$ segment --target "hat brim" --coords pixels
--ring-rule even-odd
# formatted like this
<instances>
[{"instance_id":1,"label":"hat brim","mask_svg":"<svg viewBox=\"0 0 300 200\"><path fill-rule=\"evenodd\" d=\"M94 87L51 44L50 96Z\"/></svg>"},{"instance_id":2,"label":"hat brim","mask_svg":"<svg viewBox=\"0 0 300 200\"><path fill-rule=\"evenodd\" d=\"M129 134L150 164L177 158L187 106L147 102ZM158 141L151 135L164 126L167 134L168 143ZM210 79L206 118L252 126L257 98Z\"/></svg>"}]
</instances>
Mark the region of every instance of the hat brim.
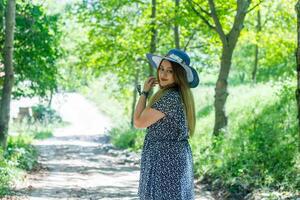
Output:
<instances>
[{"instance_id":1,"label":"hat brim","mask_svg":"<svg viewBox=\"0 0 300 200\"><path fill-rule=\"evenodd\" d=\"M191 70L193 75L193 80L190 82L189 83L190 88L194 88L198 86L200 80L199 79L198 73L197 72L194 68L190 67Z\"/></svg>"},{"instance_id":2,"label":"hat brim","mask_svg":"<svg viewBox=\"0 0 300 200\"><path fill-rule=\"evenodd\" d=\"M182 66L185 70L186 72L189 85L191 88L195 88L199 83L199 79L197 71L193 68L189 66L185 65L184 65L169 57L167 57L156 55L151 54L147 53L146 56L150 63L152 67L156 68L157 69L162 61L163 59L168 60L177 63Z\"/></svg>"}]
</instances>

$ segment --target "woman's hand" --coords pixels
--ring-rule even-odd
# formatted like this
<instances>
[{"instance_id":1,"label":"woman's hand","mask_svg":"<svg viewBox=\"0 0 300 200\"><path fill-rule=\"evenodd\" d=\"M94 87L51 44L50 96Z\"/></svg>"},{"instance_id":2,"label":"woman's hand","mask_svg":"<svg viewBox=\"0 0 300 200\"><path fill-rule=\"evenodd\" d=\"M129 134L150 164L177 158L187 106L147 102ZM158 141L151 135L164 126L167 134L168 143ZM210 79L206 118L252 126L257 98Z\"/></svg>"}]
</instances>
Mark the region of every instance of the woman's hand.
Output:
<instances>
[{"instance_id":1,"label":"woman's hand","mask_svg":"<svg viewBox=\"0 0 300 200\"><path fill-rule=\"evenodd\" d=\"M151 90L158 82L155 78L156 77L150 76L151 77L147 78L144 84L143 91L147 92Z\"/></svg>"}]
</instances>

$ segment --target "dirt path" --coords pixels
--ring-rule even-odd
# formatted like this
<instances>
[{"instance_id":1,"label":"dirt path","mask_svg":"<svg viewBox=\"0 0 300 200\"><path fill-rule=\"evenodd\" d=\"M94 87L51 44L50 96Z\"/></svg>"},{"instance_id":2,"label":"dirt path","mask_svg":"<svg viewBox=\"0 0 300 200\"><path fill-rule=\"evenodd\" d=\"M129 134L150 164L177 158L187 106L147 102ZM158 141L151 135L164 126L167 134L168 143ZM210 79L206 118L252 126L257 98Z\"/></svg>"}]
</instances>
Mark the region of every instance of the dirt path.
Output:
<instances>
[{"instance_id":1,"label":"dirt path","mask_svg":"<svg viewBox=\"0 0 300 200\"><path fill-rule=\"evenodd\" d=\"M137 193L139 174L139 170L140 154L115 149L109 142L109 138L104 131L110 128L110 121L97 112L93 104L77 94L69 94L63 98L58 96L55 100L55 104L65 120L69 121L70 125L62 129L58 129L54 132L55 137L42 141L37 141L35 144L40 153L39 162L41 165L41 169L34 173L27 175L27 181L16 188L15 195L12 199L50 200L63 199L83 199L132 200L137 199ZM197 196L197 200L212 200L211 193L196 189Z\"/></svg>"},{"instance_id":2,"label":"dirt path","mask_svg":"<svg viewBox=\"0 0 300 200\"><path fill-rule=\"evenodd\" d=\"M23 199L92 199L135 199L137 184L137 178L139 175L138 160L133 154L126 152L114 150L112 146L105 144L108 137L90 136L70 136L56 137L52 139L37 143L36 145L39 149L40 155L41 170L36 173L29 174L27 183L18 189L18 195L23 195Z\"/></svg>"}]
</instances>

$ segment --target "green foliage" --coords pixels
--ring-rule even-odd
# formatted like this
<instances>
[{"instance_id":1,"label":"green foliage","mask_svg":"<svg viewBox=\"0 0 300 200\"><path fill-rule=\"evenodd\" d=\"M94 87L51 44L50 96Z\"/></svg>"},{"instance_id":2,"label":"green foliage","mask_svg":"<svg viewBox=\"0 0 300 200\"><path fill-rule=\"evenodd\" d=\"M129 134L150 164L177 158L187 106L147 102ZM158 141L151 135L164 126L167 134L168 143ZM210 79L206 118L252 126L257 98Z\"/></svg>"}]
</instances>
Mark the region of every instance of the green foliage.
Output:
<instances>
[{"instance_id":1,"label":"green foliage","mask_svg":"<svg viewBox=\"0 0 300 200\"><path fill-rule=\"evenodd\" d=\"M115 128L110 131L111 139L112 143L117 147L123 149L130 149L136 151L141 149L142 148L144 136L145 134L143 130L132 129L128 128Z\"/></svg>"},{"instance_id":2,"label":"green foliage","mask_svg":"<svg viewBox=\"0 0 300 200\"><path fill-rule=\"evenodd\" d=\"M37 121L33 123L29 123L25 122L21 123L17 122L15 123L11 123L10 126L9 135L24 135L32 140L35 139L45 139L53 136L53 132L54 128L57 128L65 125L67 123L58 121L51 121L54 123L48 123L48 118L52 119L51 118L46 116L50 113L46 113L45 115L47 121L40 121L42 122Z\"/></svg>"},{"instance_id":3,"label":"green foliage","mask_svg":"<svg viewBox=\"0 0 300 200\"><path fill-rule=\"evenodd\" d=\"M61 13L60 18L59 29L62 35L61 36L60 45L63 50L62 55L58 60L57 63L60 76L58 78L58 85L64 90L69 91L73 91L82 86L85 86L90 79L92 79L94 75L92 71L84 65L78 64L86 60L85 54L84 50L88 51L86 43L88 43L88 38L87 33L89 28L78 22L76 13L72 13L73 7L66 2L64 3L68 4L57 13ZM57 7L57 4L52 1L48 1L50 7L48 10L52 12L56 9L51 7Z\"/></svg>"},{"instance_id":4,"label":"green foliage","mask_svg":"<svg viewBox=\"0 0 300 200\"><path fill-rule=\"evenodd\" d=\"M13 160L17 162L17 167L29 171L34 169L34 168L37 164L37 158L38 154L37 151L34 146L31 145L32 141L32 137L28 135L19 135L15 136L10 136L8 139L7 150L5 153L5 158L8 160Z\"/></svg>"},{"instance_id":5,"label":"green foliage","mask_svg":"<svg viewBox=\"0 0 300 200\"><path fill-rule=\"evenodd\" d=\"M57 69L56 60L59 56L60 52L58 43L60 35L57 25L59 15L50 16L45 14L45 12L41 6L31 4L27 2L28 3L18 3L17 6L16 28L15 39L15 57L16 63L15 67L16 73L16 84L19 86L15 88L14 93L15 96L31 96L36 94L44 97L48 91L52 91L56 89ZM22 85L20 84L30 80L29 84Z\"/></svg>"},{"instance_id":6,"label":"green foliage","mask_svg":"<svg viewBox=\"0 0 300 200\"><path fill-rule=\"evenodd\" d=\"M181 1L179 10L174 13L174 1L168 0L157 3L157 15L155 21L158 31L156 49L156 53L163 54L169 49L174 47L174 38L173 27L176 21L180 28L180 44L183 48L188 42L187 51L191 56L193 65L200 72L201 88L194 90L197 112L197 132L191 141L194 157L196 174L203 177L214 177L215 182L225 186L233 193L245 190L245 188L272 187L287 189L299 188L299 158L296 154L296 111L294 107L294 88L285 85L276 97L273 92L275 89L267 84L250 86L241 84L250 83L254 62L255 45L259 46L259 57L257 77L258 81L280 80L295 76L295 67L294 55L296 32L296 19L293 6L297 0L264 1L247 15L243 30L233 56L232 67L229 78L229 94L226 107L229 117L228 134L224 137L213 140L211 136L214 120L214 93L213 89L218 75L221 45L218 35L207 26L192 10L188 1ZM73 90L92 82L92 88L83 88L83 93L95 102L107 114L112 117L117 127L129 125L134 77L139 71L139 82L142 82L149 73L149 66L145 59L145 53L149 53L152 23L150 18L152 6L150 2L140 1L114 0L112 1L83 1L67 8L63 15L46 13L42 6L35 5L30 1L17 1L17 22L15 40L15 56L16 86L13 96L47 95L49 91L56 91L58 78L61 87ZM121 148L131 148L135 150L141 148L144 135L144 131L125 128L114 128L111 133L115 145ZM233 0L225 1L215 0L217 14L226 34L231 29L237 2ZM26 155L25 141L11 141L20 145L22 150L11 150L10 158L18 163L22 159L31 163L31 157ZM45 107L37 107L36 111L41 121L56 118L54 113ZM40 138L51 136L51 130L37 130L30 130L31 137ZM258 33L255 27L257 23L256 12L260 8L262 19L262 30ZM209 10L207 1L195 0L194 8ZM0 17L3 19L5 1L0 0ZM0 48L3 47L4 34L0 34ZM1 165L9 166L9 161L1 159ZM0 19L0 32L3 33L3 21ZM94 77L106 76L94 82ZM250 8L260 1L253 0ZM213 25L213 20L209 17L208 21ZM202 11L203 16L208 17L206 13ZM0 63L4 60L0 56Z\"/></svg>"},{"instance_id":7,"label":"green foliage","mask_svg":"<svg viewBox=\"0 0 300 200\"><path fill-rule=\"evenodd\" d=\"M74 23L71 27L75 29L80 26L82 31L76 31L76 37L68 43L77 43L71 52L70 69L66 75L70 77L77 75L82 78L73 81L86 85L90 76L100 76L107 72L115 74L117 78L119 95L126 93L127 88L132 86L135 74L139 71L139 79L143 81L150 71L144 55L150 51L150 39L152 26L150 17L151 13L151 3L136 1L98 1L93 3L85 2L79 3L69 7L68 12ZM259 47L259 63L257 75L257 81L267 81L271 79L279 79L282 75L287 76L293 75L295 39L295 18L291 11L296 0L262 1L256 0L251 3L250 8L256 7L248 15L237 48L234 52L232 69L230 73L229 83L236 85L250 82L254 64L254 47L257 43ZM181 49L187 45L187 51L191 56L193 65L200 73L200 79L206 83L206 73L216 77L219 69L221 45L218 35L201 20L192 9L192 6L202 12L200 7L209 12L209 6L207 1L193 1L194 3L187 1L180 2L178 11L174 11L175 5L174 1L167 0L156 4L157 13L155 21L158 32L156 44L156 54L165 54L167 50L174 47L174 33L172 29L176 21L180 28L180 41ZM223 1L215 0L217 13L226 34L232 26L236 9L236 1ZM262 14L262 31L256 34L256 13L259 8ZM206 18L213 24L213 20L203 13ZM215 78L208 84L215 84ZM259 6L255 7L259 2Z\"/></svg>"},{"instance_id":8,"label":"green foliage","mask_svg":"<svg viewBox=\"0 0 300 200\"><path fill-rule=\"evenodd\" d=\"M32 109L34 119L38 121L39 123L48 124L57 123L61 123L62 121L62 119L55 110L50 107L39 104L40 105L33 106Z\"/></svg>"},{"instance_id":9,"label":"green foliage","mask_svg":"<svg viewBox=\"0 0 300 200\"><path fill-rule=\"evenodd\" d=\"M244 196L249 192L256 189L269 187L278 190L291 191L296 193L299 186L300 176L299 153L297 153L297 128L295 103L293 81L288 82L277 82L265 84L233 86L229 88L229 95L226 107L230 122L228 128L228 133L225 137L212 139L211 134L213 129L214 109L212 105L214 93L213 86L204 86L200 88L194 89L197 118L197 124L196 133L190 142L193 150L195 175L206 180L214 181L212 184L215 190L223 189L227 190L232 197L237 198ZM133 130L129 128L114 128L111 132L112 140L114 145L120 148L128 148L136 150L142 148L145 133L141 130ZM108 102L102 94L99 102ZM123 115L122 119L129 118ZM102 106L107 107L107 105L102 103ZM95 86L95 88L99 88L99 85Z\"/></svg>"},{"instance_id":10,"label":"green foliage","mask_svg":"<svg viewBox=\"0 0 300 200\"><path fill-rule=\"evenodd\" d=\"M0 197L8 193L10 184L11 184L13 178L15 173L15 162L13 161L8 160L4 158L3 154L3 150L1 149L0 149Z\"/></svg>"},{"instance_id":11,"label":"green foliage","mask_svg":"<svg viewBox=\"0 0 300 200\"><path fill-rule=\"evenodd\" d=\"M225 135L224 137L214 138L214 141L207 142L208 136L197 136L193 139L192 143L195 160L195 164L196 174L207 180L215 180L212 184L216 189L225 188L235 198L243 196L254 189L269 187L278 190L292 191L296 193L300 185L300 181L299 153L297 153L297 145L298 141L296 115L296 105L294 95L295 87L283 82L280 90L273 88L273 91L279 91L274 95L267 94L260 96L253 96L248 91L246 95L242 95L243 99L239 98L239 102L244 102L242 104L229 99L228 105L230 121L228 129L229 135ZM270 92L261 90L261 94ZM234 108L239 106L239 109Z\"/></svg>"},{"instance_id":12,"label":"green foliage","mask_svg":"<svg viewBox=\"0 0 300 200\"><path fill-rule=\"evenodd\" d=\"M24 135L26 134L21 134L14 136L8 136L8 142L6 151L4 152L0 149L0 197L5 196L3 195L9 194L11 185L22 177L24 173L21 171L25 170L29 171L34 169L37 165L37 160L38 154L36 148L31 145L33 138L30 134Z\"/></svg>"},{"instance_id":13,"label":"green foliage","mask_svg":"<svg viewBox=\"0 0 300 200\"><path fill-rule=\"evenodd\" d=\"M47 96L49 91L54 91L57 86L57 81L56 81L58 73L56 63L57 58L60 56L60 48L59 44L60 34L57 25L59 19L59 15L46 15L42 6L33 4L32 1L17 1L16 10L16 23L14 43L14 57L15 79L15 86L13 90L13 97L28 96L36 95L43 96ZM0 47L2 47L4 42L4 31L3 26L0 26ZM1 24L2 22L4 12L0 12ZM4 4L4 0L0 0L0 5ZM3 58L0 56L0 63L3 63Z\"/></svg>"},{"instance_id":14,"label":"green foliage","mask_svg":"<svg viewBox=\"0 0 300 200\"><path fill-rule=\"evenodd\" d=\"M135 1L98 1L91 4L86 2L75 5L69 9L70 13L78 17L79 25L83 27L87 32L87 39L78 43L78 47L76 53L80 55L79 58L72 68L80 74L83 73L91 74L95 76L100 76L108 72L117 76L116 80L119 86L119 95L124 95L128 87L133 85L135 75L139 72L139 80L142 81L149 75L149 65L145 58L145 54L149 52L150 48L151 29L153 28L150 17L152 8L150 3ZM178 12L174 12L174 1L164 1L156 4L157 14L154 27L158 29L156 52L164 55L169 49L174 47L173 31L170 27L176 22L180 25L180 42L181 48L185 47L188 42L190 46L195 46L199 45L199 41L204 43L203 49L210 49L203 53L202 52L192 58L198 62L196 67L200 69L200 65L216 61L216 57L208 55L209 51L215 52L211 46L206 46L212 42L201 37L197 39L196 30L201 35L202 28L198 19L191 17L187 9L185 2L180 3L180 8ZM198 53L197 47L193 49ZM190 40L193 36L195 38Z\"/></svg>"},{"instance_id":15,"label":"green foliage","mask_svg":"<svg viewBox=\"0 0 300 200\"><path fill-rule=\"evenodd\" d=\"M34 140L35 139L41 140L53 137L53 135L52 131L48 130L44 130L46 131L39 131L35 132L34 136Z\"/></svg>"},{"instance_id":16,"label":"green foliage","mask_svg":"<svg viewBox=\"0 0 300 200\"><path fill-rule=\"evenodd\" d=\"M243 74L246 81L251 81L252 76L252 72L254 68L255 52L255 45L257 45L258 49L257 81L262 82L267 82L270 80L279 80L288 77L294 76L295 72L295 56L294 52L296 48L295 38L296 36L296 13L294 12L294 5L296 4L296 0L279 0L275 1L263 1L258 7L248 14L247 19L245 22L245 28L241 33L240 39L234 52L232 70L231 74L238 76L239 74ZM261 14L261 29L259 32L257 28L258 20L257 13L259 10Z\"/></svg>"},{"instance_id":17,"label":"green foliage","mask_svg":"<svg viewBox=\"0 0 300 200\"><path fill-rule=\"evenodd\" d=\"M233 56L232 65L232 70L229 75L229 94L226 106L226 111L229 117L229 123L227 129L228 134L223 138L211 139L214 121L214 89L219 70L221 44L217 34L207 27L192 10L188 1L181 1L179 11L174 13L174 1L164 1L157 4L157 15L155 22L158 29L156 52L164 54L167 50L174 47L174 37L173 28L176 21L180 27L180 43L182 48L191 39L186 51L191 55L193 65L200 72L201 88L194 90L196 105L197 122L196 133L191 141L194 157L196 174L201 177L213 177L217 185L225 186L231 193L247 193L249 189L265 187L282 188L286 190L298 188L298 179L290 180L298 173L296 165L296 132L295 111L292 107L293 103L291 96L281 91L277 96L273 93L276 88L269 85L269 80L282 80L288 77L294 77L295 21L295 15L291 12L295 0L279 0L275 1L264 1L247 14L245 25ZM85 25L88 31L88 42L80 45L81 58L77 65L85 67L81 70L91 69L96 76L112 72L117 78L113 77L114 83L108 82L108 94L126 98L114 98L119 101L104 101L109 99L99 92L101 85L93 86L94 90L87 90L86 94L90 95L109 115L116 116L113 121L117 123L121 121L127 123L129 118L133 80L138 69L144 73L139 75L140 81L144 79L148 72L148 66L145 61L137 62L138 58L145 58L144 54L150 51L151 9L151 3L131 1L102 1L94 4L84 3L77 6L79 22ZM236 1L222 1L216 0L216 10L226 35L232 26L236 9ZM128 128L112 129L113 143L123 148L135 146L136 140L142 140L144 135ZM251 74L253 70L255 50L257 44L259 48L259 58L257 76L257 82L268 82L263 85L241 85L251 83ZM213 20L209 18L207 13L201 11L200 7L209 11L208 1L195 1L194 6L213 24ZM262 23L262 30L258 33L255 28L257 23L257 9L261 9ZM252 1L249 8L253 8L260 0ZM118 111L116 113L107 111L108 107ZM119 105L124 106L123 113L119 110Z\"/></svg>"}]
</instances>

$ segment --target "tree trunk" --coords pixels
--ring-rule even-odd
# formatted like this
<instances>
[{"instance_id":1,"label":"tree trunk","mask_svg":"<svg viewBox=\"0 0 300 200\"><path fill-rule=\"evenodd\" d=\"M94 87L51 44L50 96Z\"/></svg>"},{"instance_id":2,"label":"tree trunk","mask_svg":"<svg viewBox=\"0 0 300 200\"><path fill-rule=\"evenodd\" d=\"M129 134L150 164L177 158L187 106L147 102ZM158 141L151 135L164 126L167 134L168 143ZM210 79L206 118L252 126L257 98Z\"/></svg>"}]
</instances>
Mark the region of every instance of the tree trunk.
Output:
<instances>
[{"instance_id":1,"label":"tree trunk","mask_svg":"<svg viewBox=\"0 0 300 200\"><path fill-rule=\"evenodd\" d=\"M4 14L4 2L2 1L0 1L0 34L3 35L4 35L4 28L3 30L4 24L4 19L5 21ZM4 53L2 52L4 52L3 47L4 41L4 37L3 39L1 35L0 40L0 50L1 54L0 57L1 55L0 60L0 66L3 62L2 58L4 57ZM1 83L0 85L1 87Z\"/></svg>"},{"instance_id":2,"label":"tree trunk","mask_svg":"<svg viewBox=\"0 0 300 200\"><path fill-rule=\"evenodd\" d=\"M178 21L179 15L178 17L179 8L179 4L180 0L175 0L175 16L174 31L175 47L178 49L180 49L180 44L179 29Z\"/></svg>"},{"instance_id":3,"label":"tree trunk","mask_svg":"<svg viewBox=\"0 0 300 200\"><path fill-rule=\"evenodd\" d=\"M0 140L2 148L5 150L6 148L7 137L9 125L10 112L10 108L11 94L14 80L13 59L13 44L14 36L15 18L15 14L16 4L15 0L9 0L7 3L6 11L5 24L5 33L4 56L4 65L5 75L3 88L2 93L0 108Z\"/></svg>"},{"instance_id":4,"label":"tree trunk","mask_svg":"<svg viewBox=\"0 0 300 200\"><path fill-rule=\"evenodd\" d=\"M221 65L219 74L215 89L215 100L214 104L215 110L215 122L213 134L217 136L221 133L219 132L225 131L226 126L228 121L225 110L225 105L228 94L227 89L227 85L228 85L227 81L231 65L231 61L234 48L230 48L223 45L221 61Z\"/></svg>"},{"instance_id":5,"label":"tree trunk","mask_svg":"<svg viewBox=\"0 0 300 200\"><path fill-rule=\"evenodd\" d=\"M247 13L248 8L250 4L251 0L237 0L237 12L235 16L234 22L232 27L228 34L225 33L216 12L215 5L213 0L209 0L209 4L211 12L211 15L215 23L215 29L219 36L222 43L222 51L220 71L219 74L215 89L215 100L214 104L215 108L215 121L213 135L218 136L222 132L226 132L227 122L228 121L225 110L225 105L228 94L227 89L227 82L230 70L231 65L232 55L238 40L241 31L243 27L244 20Z\"/></svg>"},{"instance_id":6,"label":"tree trunk","mask_svg":"<svg viewBox=\"0 0 300 200\"><path fill-rule=\"evenodd\" d=\"M55 89L51 89L50 94L49 100L48 103L48 107L50 108L52 104L52 103L54 92L53 90Z\"/></svg>"},{"instance_id":7,"label":"tree trunk","mask_svg":"<svg viewBox=\"0 0 300 200\"><path fill-rule=\"evenodd\" d=\"M260 10L258 10L257 13L257 24L256 31L257 29L256 36L255 53L254 67L253 69L252 76L252 80L254 84L256 81L256 74L258 66L258 61L259 57L258 59L259 51L258 43L260 40L261 24L261 17Z\"/></svg>"},{"instance_id":8,"label":"tree trunk","mask_svg":"<svg viewBox=\"0 0 300 200\"><path fill-rule=\"evenodd\" d=\"M150 49L150 53L155 53L156 51L157 34L156 19L156 0L152 0L152 6L151 23L151 38ZM151 65L149 63L149 74L152 75L153 75L153 69Z\"/></svg>"},{"instance_id":9,"label":"tree trunk","mask_svg":"<svg viewBox=\"0 0 300 200\"><path fill-rule=\"evenodd\" d=\"M4 8L5 10L4 2L2 1L0 1L0 26L1 28L0 29L3 29L4 25L4 19L5 21L4 14Z\"/></svg>"},{"instance_id":10,"label":"tree trunk","mask_svg":"<svg viewBox=\"0 0 300 200\"><path fill-rule=\"evenodd\" d=\"M134 126L134 114L137 98L137 94L136 87L139 81L139 70L136 71L136 72L134 84L133 95L132 109L130 110L132 110L131 117L131 128L135 127Z\"/></svg>"},{"instance_id":11,"label":"tree trunk","mask_svg":"<svg viewBox=\"0 0 300 200\"><path fill-rule=\"evenodd\" d=\"M295 8L296 8L297 18L297 44L296 57L297 69L296 67L297 73L297 81L296 96L297 104L298 116L297 114L298 122L298 132L299 136L298 141L299 141L298 145L298 149L300 153L300 0L298 0L298 1Z\"/></svg>"}]
</instances>

